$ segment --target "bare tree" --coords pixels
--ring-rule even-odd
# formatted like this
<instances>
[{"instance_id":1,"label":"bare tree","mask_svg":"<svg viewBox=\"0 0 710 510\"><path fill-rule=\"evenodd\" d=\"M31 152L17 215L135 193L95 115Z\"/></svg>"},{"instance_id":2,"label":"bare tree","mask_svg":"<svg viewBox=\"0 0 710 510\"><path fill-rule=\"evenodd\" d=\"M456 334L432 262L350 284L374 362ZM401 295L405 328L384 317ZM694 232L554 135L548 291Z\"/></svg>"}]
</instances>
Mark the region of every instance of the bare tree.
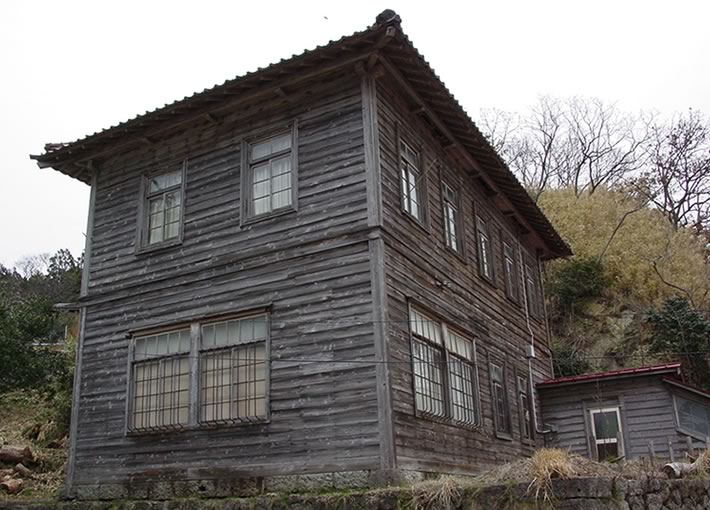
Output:
<instances>
[{"instance_id":1,"label":"bare tree","mask_svg":"<svg viewBox=\"0 0 710 510\"><path fill-rule=\"evenodd\" d=\"M648 154L644 149L651 137L651 117L646 114L634 115L620 112L614 105L609 105L600 100L579 98L559 99L541 96L537 105L524 115L519 115L493 110L482 111L482 128L488 135L492 143L536 201L546 189L553 187L571 187L578 196L585 192L592 193L601 186L610 187L623 182L642 167Z\"/></svg>"},{"instance_id":2,"label":"bare tree","mask_svg":"<svg viewBox=\"0 0 710 510\"><path fill-rule=\"evenodd\" d=\"M638 188L668 219L674 228L689 227L700 233L708 231L710 219L710 127L707 120L698 113L691 110L687 114L676 117L668 124L654 126L652 143L647 150L650 159L648 169L638 178Z\"/></svg>"},{"instance_id":3,"label":"bare tree","mask_svg":"<svg viewBox=\"0 0 710 510\"><path fill-rule=\"evenodd\" d=\"M37 275L46 273L48 269L50 260L50 253L43 253L37 255L25 256L16 262L15 266L21 276L28 278Z\"/></svg>"}]
</instances>

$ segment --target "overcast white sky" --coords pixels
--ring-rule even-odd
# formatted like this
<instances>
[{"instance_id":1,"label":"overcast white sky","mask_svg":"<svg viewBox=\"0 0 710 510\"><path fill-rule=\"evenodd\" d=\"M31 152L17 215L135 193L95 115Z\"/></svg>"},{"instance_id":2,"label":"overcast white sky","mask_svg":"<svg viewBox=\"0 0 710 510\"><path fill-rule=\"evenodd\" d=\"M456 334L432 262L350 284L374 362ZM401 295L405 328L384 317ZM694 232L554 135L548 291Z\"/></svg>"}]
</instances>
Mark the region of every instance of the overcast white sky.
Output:
<instances>
[{"instance_id":1,"label":"overcast white sky","mask_svg":"<svg viewBox=\"0 0 710 510\"><path fill-rule=\"evenodd\" d=\"M50 169L39 170L27 155L41 152L45 142L70 141L202 89L370 25L384 8L394 8L403 19L403 29L475 120L480 108L523 109L542 94L594 96L617 102L622 109L654 109L666 115L692 107L710 114L710 1L683 1L514 1L424 2L404 1L308 2L124 1L119 2L4 0L0 5L0 264L11 265L23 256L67 248L77 255L83 250L89 187Z\"/></svg>"}]
</instances>

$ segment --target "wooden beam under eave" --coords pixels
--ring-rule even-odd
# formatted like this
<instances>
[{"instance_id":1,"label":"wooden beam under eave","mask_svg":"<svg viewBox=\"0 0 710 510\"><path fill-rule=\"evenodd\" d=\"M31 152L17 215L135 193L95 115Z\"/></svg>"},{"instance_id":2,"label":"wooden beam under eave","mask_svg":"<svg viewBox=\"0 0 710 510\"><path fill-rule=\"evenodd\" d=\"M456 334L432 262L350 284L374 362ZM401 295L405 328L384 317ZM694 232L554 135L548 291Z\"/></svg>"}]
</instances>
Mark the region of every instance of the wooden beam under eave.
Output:
<instances>
[{"instance_id":1,"label":"wooden beam under eave","mask_svg":"<svg viewBox=\"0 0 710 510\"><path fill-rule=\"evenodd\" d=\"M96 157L104 157L109 154L122 151L131 146L141 142L141 138L148 137L156 137L165 132L198 119L208 113L214 116L219 112L234 108L257 99L274 94L275 88L287 89L295 85L339 69L353 65L369 57L371 49L323 66L317 66L313 69L290 74L282 81L275 80L271 86L259 86L251 87L253 91L240 94L235 98L219 104L209 106L207 112L203 109L178 120L166 121L164 126L150 131L139 137L130 137L123 142L111 145L95 152L89 156L77 158L79 162ZM67 150L63 155L72 154L71 150Z\"/></svg>"},{"instance_id":2,"label":"wooden beam under eave","mask_svg":"<svg viewBox=\"0 0 710 510\"><path fill-rule=\"evenodd\" d=\"M493 192L495 196L500 196L504 201L507 208L511 208L516 211L516 218L524 227L535 234L544 245L544 242L537 232L531 227L527 221L515 208L507 197L503 197L502 194L498 193L498 188L494 181L485 173L479 164L453 134L450 130L438 116L419 95L413 88L409 82L389 60L383 54L380 58L380 62L402 90L416 103L424 109L424 113L432 124L444 135L463 157L480 175L479 180L485 184L487 188ZM470 132L470 127L466 129Z\"/></svg>"}]
</instances>

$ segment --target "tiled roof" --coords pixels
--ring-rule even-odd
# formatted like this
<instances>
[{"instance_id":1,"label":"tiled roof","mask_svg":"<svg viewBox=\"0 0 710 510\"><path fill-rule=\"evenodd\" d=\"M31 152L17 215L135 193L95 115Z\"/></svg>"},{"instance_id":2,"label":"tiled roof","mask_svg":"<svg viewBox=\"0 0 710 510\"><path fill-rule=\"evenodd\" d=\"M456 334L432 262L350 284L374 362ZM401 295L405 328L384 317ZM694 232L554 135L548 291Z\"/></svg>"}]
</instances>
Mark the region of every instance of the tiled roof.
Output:
<instances>
[{"instance_id":1,"label":"tiled roof","mask_svg":"<svg viewBox=\"0 0 710 510\"><path fill-rule=\"evenodd\" d=\"M482 172L502 193L547 246L551 256L571 256L570 249L451 93L401 29L399 16L392 11L385 11L378 16L374 25L362 31L246 74L143 114L70 143L46 144L44 154L32 156L40 167L52 167L84 182L90 182L90 171L85 163L92 159L100 159L101 154L147 138L175 123L182 123L225 107L234 101L258 93L269 85L279 85L314 70L365 59L375 51L392 64L426 105L442 122L455 140L479 164Z\"/></svg>"},{"instance_id":2,"label":"tiled roof","mask_svg":"<svg viewBox=\"0 0 710 510\"><path fill-rule=\"evenodd\" d=\"M601 380L623 377L647 375L672 374L679 374L681 365L680 363L665 364L643 367L621 369L617 370L571 376L545 380L537 384L539 388L562 385L591 382Z\"/></svg>"}]
</instances>

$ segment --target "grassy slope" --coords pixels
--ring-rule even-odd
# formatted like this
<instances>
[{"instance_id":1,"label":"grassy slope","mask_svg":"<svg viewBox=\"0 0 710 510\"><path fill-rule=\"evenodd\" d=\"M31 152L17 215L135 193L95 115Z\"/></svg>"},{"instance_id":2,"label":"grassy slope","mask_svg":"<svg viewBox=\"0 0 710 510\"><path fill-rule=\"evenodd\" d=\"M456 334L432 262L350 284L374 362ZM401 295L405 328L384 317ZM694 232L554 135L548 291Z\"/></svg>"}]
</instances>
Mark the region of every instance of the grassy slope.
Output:
<instances>
[{"instance_id":1,"label":"grassy slope","mask_svg":"<svg viewBox=\"0 0 710 510\"><path fill-rule=\"evenodd\" d=\"M25 479L25 487L19 495L9 496L0 492L0 501L9 500L37 500L55 498L62 482L66 457L65 438L57 438L56 424L51 419L52 414L48 404L38 393L31 391L16 391L0 396L0 443L15 446L30 446L37 458L37 464L30 466L34 474L31 479ZM9 468L13 466L0 466L0 468Z\"/></svg>"}]
</instances>

